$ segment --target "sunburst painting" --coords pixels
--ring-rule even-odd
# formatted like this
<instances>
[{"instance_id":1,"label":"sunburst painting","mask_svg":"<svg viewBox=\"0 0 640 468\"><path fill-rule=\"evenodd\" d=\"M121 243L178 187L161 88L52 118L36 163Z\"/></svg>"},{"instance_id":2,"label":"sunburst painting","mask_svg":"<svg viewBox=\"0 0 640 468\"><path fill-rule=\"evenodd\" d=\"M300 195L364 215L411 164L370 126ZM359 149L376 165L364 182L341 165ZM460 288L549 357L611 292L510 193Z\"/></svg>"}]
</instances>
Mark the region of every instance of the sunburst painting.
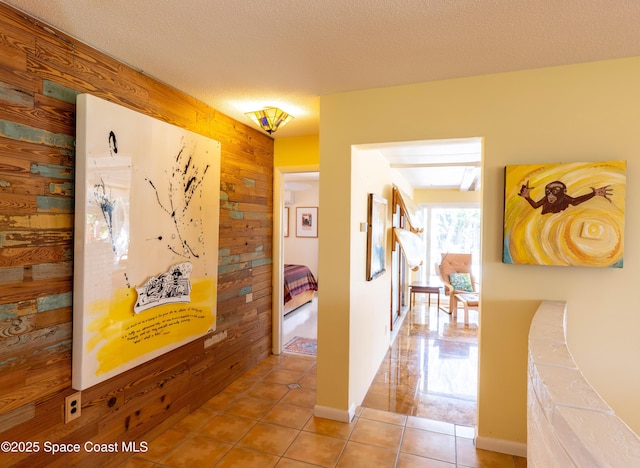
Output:
<instances>
[{"instance_id":1,"label":"sunburst painting","mask_svg":"<svg viewBox=\"0 0 640 468\"><path fill-rule=\"evenodd\" d=\"M616 161L519 165L507 166L505 172L505 198L503 262L510 264L522 264L619 268L623 267L625 197L626 189L626 161Z\"/></svg>"}]
</instances>

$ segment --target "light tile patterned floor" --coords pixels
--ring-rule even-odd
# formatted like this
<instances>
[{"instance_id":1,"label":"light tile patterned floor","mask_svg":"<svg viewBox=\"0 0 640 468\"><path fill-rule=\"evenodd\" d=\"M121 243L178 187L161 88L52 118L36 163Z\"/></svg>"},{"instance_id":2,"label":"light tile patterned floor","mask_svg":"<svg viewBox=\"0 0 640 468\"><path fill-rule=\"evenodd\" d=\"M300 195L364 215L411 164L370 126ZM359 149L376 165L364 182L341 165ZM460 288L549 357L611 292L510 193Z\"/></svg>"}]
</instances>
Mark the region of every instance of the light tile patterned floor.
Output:
<instances>
[{"instance_id":1,"label":"light tile patterned floor","mask_svg":"<svg viewBox=\"0 0 640 468\"><path fill-rule=\"evenodd\" d=\"M388 467L526 467L525 459L474 448L472 428L369 408L359 408L353 422L345 423L314 417L316 370L316 358L286 354L271 357L256 366L202 406L148 442L149 452L131 457L121 467L214 467L255 468L349 467L383 468Z\"/></svg>"}]
</instances>

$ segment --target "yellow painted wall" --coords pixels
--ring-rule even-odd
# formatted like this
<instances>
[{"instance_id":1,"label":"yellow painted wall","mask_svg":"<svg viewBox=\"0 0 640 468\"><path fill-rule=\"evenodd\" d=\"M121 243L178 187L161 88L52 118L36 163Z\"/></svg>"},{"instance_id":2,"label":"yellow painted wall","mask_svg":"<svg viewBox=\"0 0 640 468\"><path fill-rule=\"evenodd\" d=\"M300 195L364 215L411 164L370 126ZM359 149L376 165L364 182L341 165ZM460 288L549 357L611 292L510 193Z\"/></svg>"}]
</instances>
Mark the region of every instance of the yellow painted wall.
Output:
<instances>
[{"instance_id":1,"label":"yellow painted wall","mask_svg":"<svg viewBox=\"0 0 640 468\"><path fill-rule=\"evenodd\" d=\"M319 140L318 135L304 136L278 139L274 140L273 205L273 220L274 226L282 226L284 214L284 178L286 173L305 172L317 172L319 168ZM279 229L274 229L272 242L273 258L273 286L272 305L274 311L281 311L284 298L282 279L283 279L284 251L284 240ZM282 349L282 325L279 312L272 315L273 338L273 353L280 353ZM290 210L289 230L295 229L295 210ZM319 220L323 218L319 206ZM322 222L319 222L319 236L321 231ZM319 268L317 272L319 278Z\"/></svg>"},{"instance_id":2,"label":"yellow painted wall","mask_svg":"<svg viewBox=\"0 0 640 468\"><path fill-rule=\"evenodd\" d=\"M635 358L640 355L640 341L636 337L640 322L633 295L640 273L640 249L633 248L640 230L639 210L629 209L640 196L640 185L632 183L640 177L640 57L625 59L329 95L321 98L320 155L320 203L323 208L320 245L320 267L325 281L319 308L319 331L335 330L332 341L320 346L318 358L318 405L346 408L358 401L349 401L349 382L355 371L349 367L349 317L365 317L364 305L350 299L350 265L333 260L352 258L351 249L364 249L358 237L351 234L357 223L352 218L351 186L355 177L367 177L364 173L352 174L351 147L359 144L449 138L484 137L484 150L482 192L482 291L480 318L480 364L478 437L519 444L526 442L526 403L527 335L531 319L541 299L568 301L569 343L575 358L587 377L605 399L636 432L640 432L640 406L636 405L640 386L640 373L635 371ZM593 161L619 159L628 160L628 170L625 268L605 269L511 265L502 264L502 230L504 165L543 162ZM393 115L393 126L383 119L363 119L374 102L376 115Z\"/></svg>"},{"instance_id":3,"label":"yellow painted wall","mask_svg":"<svg viewBox=\"0 0 640 468\"><path fill-rule=\"evenodd\" d=\"M392 181L390 165L381 155L370 155L360 151L354 150L351 157L353 176L351 187L351 245L364 247L351 249L350 258L350 307L349 332L350 354L349 402L353 410L363 400L370 385L372 377L377 371L388 348L390 337L389 332L391 293L391 219ZM387 200L386 272L370 281L366 280L367 233L360 230L360 223L368 222L368 199L370 192ZM333 263L342 264L339 258L334 258ZM328 313L343 313L339 308ZM360 178L357 174L366 175Z\"/></svg>"},{"instance_id":4,"label":"yellow painted wall","mask_svg":"<svg viewBox=\"0 0 640 468\"><path fill-rule=\"evenodd\" d=\"M274 167L319 165L319 139L318 135L309 135L307 136L274 139Z\"/></svg>"}]
</instances>

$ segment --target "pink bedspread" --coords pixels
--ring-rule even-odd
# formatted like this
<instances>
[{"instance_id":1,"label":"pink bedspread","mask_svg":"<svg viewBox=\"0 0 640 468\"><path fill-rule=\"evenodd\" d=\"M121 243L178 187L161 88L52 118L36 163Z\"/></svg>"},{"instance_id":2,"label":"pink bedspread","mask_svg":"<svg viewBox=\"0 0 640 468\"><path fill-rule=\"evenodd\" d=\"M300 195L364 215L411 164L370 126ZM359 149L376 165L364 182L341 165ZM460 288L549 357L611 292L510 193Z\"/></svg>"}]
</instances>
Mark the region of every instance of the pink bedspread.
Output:
<instances>
[{"instance_id":1,"label":"pink bedspread","mask_svg":"<svg viewBox=\"0 0 640 468\"><path fill-rule=\"evenodd\" d=\"M287 303L294 296L308 290L318 291L318 285L316 280L309 268L303 265L295 265L289 264L284 266L284 302Z\"/></svg>"}]
</instances>

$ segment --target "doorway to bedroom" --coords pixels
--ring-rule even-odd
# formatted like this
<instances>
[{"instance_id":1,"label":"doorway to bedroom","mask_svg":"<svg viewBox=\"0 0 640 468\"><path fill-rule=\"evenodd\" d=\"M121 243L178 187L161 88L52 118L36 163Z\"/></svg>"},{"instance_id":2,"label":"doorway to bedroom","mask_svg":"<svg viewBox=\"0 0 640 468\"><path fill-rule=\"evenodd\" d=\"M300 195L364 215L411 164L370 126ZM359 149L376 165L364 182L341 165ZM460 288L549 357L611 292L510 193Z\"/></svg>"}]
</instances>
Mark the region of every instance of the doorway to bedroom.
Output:
<instances>
[{"instance_id":1,"label":"doorway to bedroom","mask_svg":"<svg viewBox=\"0 0 640 468\"><path fill-rule=\"evenodd\" d=\"M284 352L316 356L317 346L317 300L319 279L318 270L318 228L320 220L319 199L319 172L314 172L284 173L283 222L282 236L283 278L282 345Z\"/></svg>"}]
</instances>

